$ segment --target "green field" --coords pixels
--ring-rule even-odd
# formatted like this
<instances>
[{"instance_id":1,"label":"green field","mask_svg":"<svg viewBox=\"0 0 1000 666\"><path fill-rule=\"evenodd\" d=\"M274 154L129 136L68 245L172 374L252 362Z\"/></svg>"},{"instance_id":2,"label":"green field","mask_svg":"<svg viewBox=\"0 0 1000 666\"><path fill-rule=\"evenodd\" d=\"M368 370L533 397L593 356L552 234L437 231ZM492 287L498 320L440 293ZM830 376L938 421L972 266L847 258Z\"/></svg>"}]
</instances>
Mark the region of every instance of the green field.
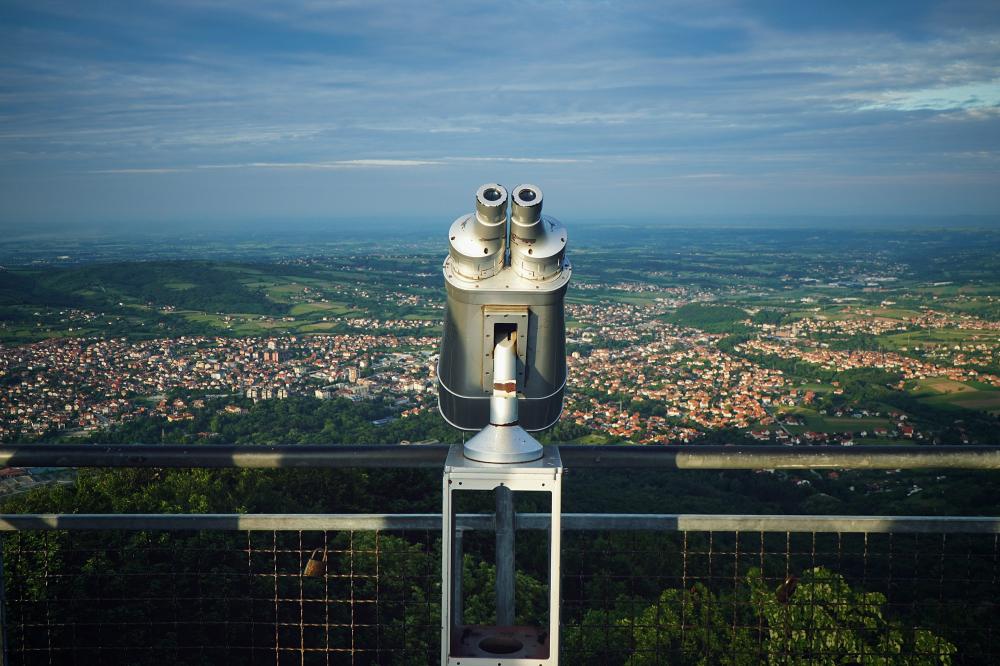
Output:
<instances>
[{"instance_id":1,"label":"green field","mask_svg":"<svg viewBox=\"0 0 1000 666\"><path fill-rule=\"evenodd\" d=\"M936 394L951 394L966 393L976 390L967 384L949 379L944 377L931 377L933 378L920 379L913 383L911 390L918 394L923 394L927 393Z\"/></svg>"},{"instance_id":2,"label":"green field","mask_svg":"<svg viewBox=\"0 0 1000 666\"><path fill-rule=\"evenodd\" d=\"M782 413L796 414L806 422L804 426L788 426L788 431L797 434L808 431L832 433L857 432L864 430L870 431L877 427L892 427L889 419L885 417L865 417L861 418L828 416L820 414L815 410L800 407L783 410Z\"/></svg>"},{"instance_id":3,"label":"green field","mask_svg":"<svg viewBox=\"0 0 1000 666\"><path fill-rule=\"evenodd\" d=\"M611 439L607 436L596 433L591 433L570 441L574 444L589 445L602 445L607 444Z\"/></svg>"},{"instance_id":4,"label":"green field","mask_svg":"<svg viewBox=\"0 0 1000 666\"><path fill-rule=\"evenodd\" d=\"M888 350L894 350L911 349L915 347L932 348L942 346L989 343L995 345L1000 343L1000 331L942 328L879 336L880 343Z\"/></svg>"},{"instance_id":5,"label":"green field","mask_svg":"<svg viewBox=\"0 0 1000 666\"><path fill-rule=\"evenodd\" d=\"M909 384L909 390L923 402L929 405L941 407L952 407L989 412L996 415L1000 413L1000 390L980 382L959 382L942 377L936 377L918 380Z\"/></svg>"},{"instance_id":6,"label":"green field","mask_svg":"<svg viewBox=\"0 0 1000 666\"><path fill-rule=\"evenodd\" d=\"M949 405L965 409L985 411L992 413L1000 412L1000 390L988 391L971 389L966 391L928 397L923 400L929 404L938 405Z\"/></svg>"},{"instance_id":7,"label":"green field","mask_svg":"<svg viewBox=\"0 0 1000 666\"><path fill-rule=\"evenodd\" d=\"M441 295L425 286L404 287L395 261L390 261L385 274L373 269L362 272L323 267L209 262L151 262L99 264L49 270L19 269L0 272L0 340L27 342L49 338L86 335L166 336L188 334L229 335L245 336L337 330L337 318L373 316L382 319L439 320L443 312L423 305L396 306L384 298L380 285L395 285L406 294L415 294L432 302ZM69 309L91 313L89 321L70 321L63 313Z\"/></svg>"},{"instance_id":8,"label":"green field","mask_svg":"<svg viewBox=\"0 0 1000 666\"><path fill-rule=\"evenodd\" d=\"M865 308L872 313L872 316L888 319L899 320L920 316L921 312L911 309L884 307L876 308Z\"/></svg>"},{"instance_id":9,"label":"green field","mask_svg":"<svg viewBox=\"0 0 1000 666\"><path fill-rule=\"evenodd\" d=\"M317 313L323 316L340 316L360 313L346 304L333 302L314 302L310 303L302 303L294 305L289 311L292 316L305 316Z\"/></svg>"},{"instance_id":10,"label":"green field","mask_svg":"<svg viewBox=\"0 0 1000 666\"><path fill-rule=\"evenodd\" d=\"M320 322L318 323L314 323L304 324L298 327L297 330L302 333L327 333L332 331L341 325L336 322Z\"/></svg>"},{"instance_id":11,"label":"green field","mask_svg":"<svg viewBox=\"0 0 1000 666\"><path fill-rule=\"evenodd\" d=\"M833 386L825 384L813 382L808 382L797 387L801 391L812 391L816 393L828 393L834 390Z\"/></svg>"}]
</instances>

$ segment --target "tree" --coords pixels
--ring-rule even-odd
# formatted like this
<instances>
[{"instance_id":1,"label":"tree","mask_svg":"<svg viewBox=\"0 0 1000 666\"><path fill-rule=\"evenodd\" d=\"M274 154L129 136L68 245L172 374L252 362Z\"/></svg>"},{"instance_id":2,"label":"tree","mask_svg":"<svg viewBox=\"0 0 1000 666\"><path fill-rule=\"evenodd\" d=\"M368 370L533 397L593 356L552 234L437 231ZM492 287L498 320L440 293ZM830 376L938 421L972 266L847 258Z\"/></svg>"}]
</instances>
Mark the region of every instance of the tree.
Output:
<instances>
[{"instance_id":1,"label":"tree","mask_svg":"<svg viewBox=\"0 0 1000 666\"><path fill-rule=\"evenodd\" d=\"M737 590L716 593L700 582L687 589L665 589L654 604L648 606L639 598L620 597L610 608L589 610L577 626L566 627L566 646L583 654L576 662L646 666L668 662L682 664L741 666L762 663L774 664L806 663L824 666L860 663L888 666L950 665L957 646L924 628L906 629L900 621L884 616L885 596L879 593L853 590L841 575L821 567L806 570L800 578L791 577L772 590L759 569L751 569Z\"/></svg>"},{"instance_id":2,"label":"tree","mask_svg":"<svg viewBox=\"0 0 1000 666\"><path fill-rule=\"evenodd\" d=\"M662 592L657 602L636 614L629 612L636 601L620 600L615 608L589 610L578 627L568 627L567 644L574 650L582 647L587 654L600 657L593 663L620 663L629 666L650 666L663 663L670 654L670 663L696 664L700 666L750 666L757 663L755 647L749 630L731 626L724 614L726 608L704 584L696 583L689 589L667 589Z\"/></svg>"},{"instance_id":3,"label":"tree","mask_svg":"<svg viewBox=\"0 0 1000 666\"><path fill-rule=\"evenodd\" d=\"M767 634L764 643L771 664L802 661L823 666L850 663L864 663L879 666L899 665L928 666L933 664L948 665L957 649L955 645L926 629L916 628L905 631L900 622L885 617L883 609L887 598L880 593L853 590L842 576L821 566L805 571L801 580L789 579L772 591L765 583L759 570L752 570L747 577L754 611L767 622Z\"/></svg>"}]
</instances>

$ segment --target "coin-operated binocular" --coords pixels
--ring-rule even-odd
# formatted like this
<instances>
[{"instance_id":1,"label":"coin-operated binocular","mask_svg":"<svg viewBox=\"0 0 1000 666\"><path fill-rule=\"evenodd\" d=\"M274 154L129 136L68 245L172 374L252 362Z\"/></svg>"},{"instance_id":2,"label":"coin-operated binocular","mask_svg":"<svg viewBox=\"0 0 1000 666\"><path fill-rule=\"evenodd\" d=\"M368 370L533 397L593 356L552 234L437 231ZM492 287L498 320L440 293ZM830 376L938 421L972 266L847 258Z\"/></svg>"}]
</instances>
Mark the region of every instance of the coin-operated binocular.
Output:
<instances>
[{"instance_id":1,"label":"coin-operated binocular","mask_svg":"<svg viewBox=\"0 0 1000 666\"><path fill-rule=\"evenodd\" d=\"M562 463L556 446L543 447L528 433L552 426L560 417L566 380L564 298L572 270L565 256L567 233L556 219L541 216L542 191L532 184L514 187L512 199L500 184L486 184L477 191L475 212L456 219L449 230L450 248L443 270L447 291L447 306L438 371L440 412L448 422L463 430L480 430L468 443L451 447L444 467L442 518L442 666L558 666ZM546 626L514 625L518 614L516 597L514 493L531 493L548 501L548 610ZM482 492L493 493L496 503L495 524L496 620L492 625L466 625L463 612L468 589L463 590L463 528L459 521L466 500ZM545 513L534 516L545 521Z\"/></svg>"},{"instance_id":2,"label":"coin-operated binocular","mask_svg":"<svg viewBox=\"0 0 1000 666\"><path fill-rule=\"evenodd\" d=\"M538 431L553 426L560 416L566 380L564 298L572 270L565 256L567 237L565 227L555 219L541 214L543 195L535 185L517 185L511 198L500 184L486 184L476 192L476 212L462 216L451 225L449 255L442 266L448 295L438 374L440 412L451 425L464 430L481 430L517 424L526 431ZM521 462L541 457L540 445L526 448L506 435L519 436L508 431L486 433L491 442L468 442L465 456L487 462Z\"/></svg>"}]
</instances>

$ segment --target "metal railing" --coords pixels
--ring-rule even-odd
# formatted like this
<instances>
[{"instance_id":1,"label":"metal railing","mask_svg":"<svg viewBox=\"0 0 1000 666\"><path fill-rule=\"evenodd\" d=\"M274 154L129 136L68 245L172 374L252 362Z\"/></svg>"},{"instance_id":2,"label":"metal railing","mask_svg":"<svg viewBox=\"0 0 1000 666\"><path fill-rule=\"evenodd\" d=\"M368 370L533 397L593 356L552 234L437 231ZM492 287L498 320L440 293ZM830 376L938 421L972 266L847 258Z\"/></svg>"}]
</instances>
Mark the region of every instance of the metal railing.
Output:
<instances>
[{"instance_id":1,"label":"metal railing","mask_svg":"<svg viewBox=\"0 0 1000 666\"><path fill-rule=\"evenodd\" d=\"M794 447L765 445L753 446L684 445L680 446L605 446L559 445L560 456L566 468L616 468L712 470L741 469L909 469L928 468L1000 470L1000 447L974 446L808 446ZM448 451L447 445L143 445L33 445L0 445L0 466L216 468L442 468Z\"/></svg>"},{"instance_id":2,"label":"metal railing","mask_svg":"<svg viewBox=\"0 0 1000 666\"><path fill-rule=\"evenodd\" d=\"M956 516L843 516L775 515L627 514L569 513L562 516L563 530L574 531L727 532L844 533L867 533L1000 534L1000 518ZM222 531L373 531L441 530L441 514L420 514L0 514L0 532L68 530L73 531L107 530ZM492 514L458 514L457 527L463 530L490 530L495 526ZM548 514L517 513L516 528L526 530L547 530L549 526Z\"/></svg>"},{"instance_id":3,"label":"metal railing","mask_svg":"<svg viewBox=\"0 0 1000 666\"><path fill-rule=\"evenodd\" d=\"M425 664L439 661L440 514L9 514L0 516L4 574L5 649L10 663L222 663ZM563 514L563 661L576 664L751 663L995 663L1000 657L996 638L1000 593L1000 517L638 514ZM625 447L560 447L567 468L592 466L698 469L818 468L1000 468L999 448L887 448L688 447L629 450ZM432 467L443 462L443 447L351 447L327 458L315 447L49 447L37 446L0 447L0 463L113 467ZM488 621L490 567L477 556L476 539L494 528L491 514L462 514L457 523L466 536L466 622ZM516 525L527 536L518 542L528 553L549 523L545 514L520 513ZM517 592L526 622L537 618L531 560ZM303 575L308 560L327 554L323 576Z\"/></svg>"}]
</instances>

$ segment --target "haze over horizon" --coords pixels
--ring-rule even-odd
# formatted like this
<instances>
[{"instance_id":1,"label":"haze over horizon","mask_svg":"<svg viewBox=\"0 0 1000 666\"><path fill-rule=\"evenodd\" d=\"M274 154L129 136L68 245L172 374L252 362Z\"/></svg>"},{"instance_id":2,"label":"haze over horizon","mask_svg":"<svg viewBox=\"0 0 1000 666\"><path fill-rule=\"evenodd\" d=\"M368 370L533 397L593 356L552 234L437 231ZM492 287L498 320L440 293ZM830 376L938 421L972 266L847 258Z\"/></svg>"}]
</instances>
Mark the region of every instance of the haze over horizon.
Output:
<instances>
[{"instance_id":1,"label":"haze over horizon","mask_svg":"<svg viewBox=\"0 0 1000 666\"><path fill-rule=\"evenodd\" d=\"M136 3L115 0L90 7L58 0L8 0L0 9L0 227L8 237L54 230L83 232L112 225L160 231L171 221L210 232L238 224L329 219L450 219L471 208L471 193L482 181L535 182L545 190L548 211L564 219L789 218L1000 215L1000 8L992 1L840 3L820 7L792 2L505 3L501 8L476 3L434 2L413 5L215 0Z\"/></svg>"}]
</instances>

